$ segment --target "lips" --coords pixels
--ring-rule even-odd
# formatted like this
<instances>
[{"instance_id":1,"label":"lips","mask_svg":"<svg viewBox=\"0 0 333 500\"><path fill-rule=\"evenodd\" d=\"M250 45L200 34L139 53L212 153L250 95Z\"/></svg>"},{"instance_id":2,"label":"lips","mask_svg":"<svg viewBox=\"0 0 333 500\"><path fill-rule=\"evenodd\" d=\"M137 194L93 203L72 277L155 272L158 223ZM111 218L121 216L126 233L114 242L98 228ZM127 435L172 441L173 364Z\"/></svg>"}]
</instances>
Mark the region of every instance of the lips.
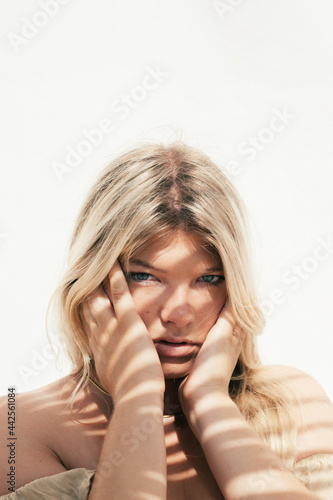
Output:
<instances>
[{"instance_id":1,"label":"lips","mask_svg":"<svg viewBox=\"0 0 333 500\"><path fill-rule=\"evenodd\" d=\"M162 338L164 339L154 340L155 347L157 352L160 356L174 358L179 357L183 357L188 356L198 351L198 345L192 342L188 341L182 341L174 339L170 340L171 339Z\"/></svg>"}]
</instances>

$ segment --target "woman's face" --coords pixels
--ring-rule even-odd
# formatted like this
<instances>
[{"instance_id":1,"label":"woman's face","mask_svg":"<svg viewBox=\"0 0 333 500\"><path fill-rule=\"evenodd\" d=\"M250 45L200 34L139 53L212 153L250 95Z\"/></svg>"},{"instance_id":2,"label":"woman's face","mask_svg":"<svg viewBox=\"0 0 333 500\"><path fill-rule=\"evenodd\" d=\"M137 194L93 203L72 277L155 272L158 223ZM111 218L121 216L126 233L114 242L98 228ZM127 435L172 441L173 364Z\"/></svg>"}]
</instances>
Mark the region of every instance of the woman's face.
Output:
<instances>
[{"instance_id":1,"label":"woman's face","mask_svg":"<svg viewBox=\"0 0 333 500\"><path fill-rule=\"evenodd\" d=\"M157 350L166 378L181 378L188 374L195 358L209 331L216 321L226 299L226 290L220 258L206 249L202 240L196 236L181 231L177 231L169 235L152 241L148 248L135 254L131 260L128 268L124 269L128 283L137 311L145 324Z\"/></svg>"}]
</instances>

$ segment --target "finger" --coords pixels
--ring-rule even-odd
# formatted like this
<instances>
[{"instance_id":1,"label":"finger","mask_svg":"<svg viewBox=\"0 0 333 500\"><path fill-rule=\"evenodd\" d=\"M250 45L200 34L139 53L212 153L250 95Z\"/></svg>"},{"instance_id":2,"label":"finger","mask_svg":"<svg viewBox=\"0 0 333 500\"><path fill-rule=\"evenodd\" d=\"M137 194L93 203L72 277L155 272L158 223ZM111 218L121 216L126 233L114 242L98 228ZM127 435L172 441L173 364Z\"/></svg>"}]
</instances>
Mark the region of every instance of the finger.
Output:
<instances>
[{"instance_id":1,"label":"finger","mask_svg":"<svg viewBox=\"0 0 333 500\"><path fill-rule=\"evenodd\" d=\"M243 328L238 324L232 311L230 301L228 297L223 307L216 323L216 326L224 338L229 337L233 346L233 350L237 351L238 350L240 351L244 340L245 332Z\"/></svg>"},{"instance_id":2,"label":"finger","mask_svg":"<svg viewBox=\"0 0 333 500\"><path fill-rule=\"evenodd\" d=\"M109 278L111 298L116 318L117 318L119 322L124 322L131 323L137 320L138 317L133 300L128 287L127 282L120 265L118 261L116 261L109 274Z\"/></svg>"},{"instance_id":3,"label":"finger","mask_svg":"<svg viewBox=\"0 0 333 500\"><path fill-rule=\"evenodd\" d=\"M93 327L97 325L96 321L94 317L91 312L89 305L87 301L86 301L82 303L81 308L81 318L83 325L84 329L88 335L90 333Z\"/></svg>"},{"instance_id":4,"label":"finger","mask_svg":"<svg viewBox=\"0 0 333 500\"><path fill-rule=\"evenodd\" d=\"M87 302L91 316L94 318L96 324L99 326L105 325L114 318L114 315L112 305L108 297L102 287L103 286L99 286L95 291L87 300Z\"/></svg>"},{"instance_id":5,"label":"finger","mask_svg":"<svg viewBox=\"0 0 333 500\"><path fill-rule=\"evenodd\" d=\"M237 337L241 340L243 340L245 335L245 330L241 327L237 321L233 312L232 313L231 304L229 298L228 296L225 305L222 310L220 315L221 317L226 319L227 323L228 321L232 330L233 336Z\"/></svg>"},{"instance_id":6,"label":"finger","mask_svg":"<svg viewBox=\"0 0 333 500\"><path fill-rule=\"evenodd\" d=\"M216 325L223 327L227 329L227 332L231 333L233 332L235 328L237 323L231 309L231 304L228 296L226 300L226 301L221 311L217 320Z\"/></svg>"}]
</instances>

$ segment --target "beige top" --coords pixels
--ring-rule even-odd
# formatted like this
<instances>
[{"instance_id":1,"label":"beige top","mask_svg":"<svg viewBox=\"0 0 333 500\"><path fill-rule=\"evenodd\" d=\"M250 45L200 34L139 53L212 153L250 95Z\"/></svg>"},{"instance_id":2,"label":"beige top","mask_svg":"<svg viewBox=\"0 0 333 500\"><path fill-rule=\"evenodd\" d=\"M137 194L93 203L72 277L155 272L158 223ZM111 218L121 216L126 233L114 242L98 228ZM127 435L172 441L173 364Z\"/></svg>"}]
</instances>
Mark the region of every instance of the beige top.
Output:
<instances>
[{"instance_id":1,"label":"beige top","mask_svg":"<svg viewBox=\"0 0 333 500\"><path fill-rule=\"evenodd\" d=\"M297 462L294 468L293 473L309 490L317 495L322 500L333 500L333 454L318 454L304 459Z\"/></svg>"},{"instance_id":2,"label":"beige top","mask_svg":"<svg viewBox=\"0 0 333 500\"><path fill-rule=\"evenodd\" d=\"M20 488L14 492L0 497L0 500L54 500L54 498L61 500L87 500L89 495L95 471L82 468L77 468L48 477L38 479ZM316 494L322 500L333 500L333 454L318 454L302 460L297 463L293 471L296 477L312 492Z\"/></svg>"},{"instance_id":3,"label":"beige top","mask_svg":"<svg viewBox=\"0 0 333 500\"><path fill-rule=\"evenodd\" d=\"M93 477L95 471L82 468L78 468L59 473L52 476L42 478L35 480L11 493L0 497L1 500L52 500L56 499L63 500L86 500L89 494Z\"/></svg>"}]
</instances>

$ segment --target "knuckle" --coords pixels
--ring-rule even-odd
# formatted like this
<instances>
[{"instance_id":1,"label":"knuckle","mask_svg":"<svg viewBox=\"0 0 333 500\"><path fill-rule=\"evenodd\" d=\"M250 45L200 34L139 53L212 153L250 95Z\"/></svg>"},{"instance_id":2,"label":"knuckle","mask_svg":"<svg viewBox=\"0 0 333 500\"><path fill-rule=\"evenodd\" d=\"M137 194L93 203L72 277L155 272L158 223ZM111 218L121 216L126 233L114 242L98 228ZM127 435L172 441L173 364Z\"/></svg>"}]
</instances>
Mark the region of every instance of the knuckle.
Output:
<instances>
[{"instance_id":1,"label":"knuckle","mask_svg":"<svg viewBox=\"0 0 333 500\"><path fill-rule=\"evenodd\" d=\"M107 304L107 300L104 298L106 297L98 296L94 299L95 305L98 309L99 310L104 308Z\"/></svg>"},{"instance_id":2,"label":"knuckle","mask_svg":"<svg viewBox=\"0 0 333 500\"><path fill-rule=\"evenodd\" d=\"M124 284L119 280L118 280L112 284L111 292L112 296L112 298L117 299L121 298L124 294L126 292L126 288Z\"/></svg>"}]
</instances>

